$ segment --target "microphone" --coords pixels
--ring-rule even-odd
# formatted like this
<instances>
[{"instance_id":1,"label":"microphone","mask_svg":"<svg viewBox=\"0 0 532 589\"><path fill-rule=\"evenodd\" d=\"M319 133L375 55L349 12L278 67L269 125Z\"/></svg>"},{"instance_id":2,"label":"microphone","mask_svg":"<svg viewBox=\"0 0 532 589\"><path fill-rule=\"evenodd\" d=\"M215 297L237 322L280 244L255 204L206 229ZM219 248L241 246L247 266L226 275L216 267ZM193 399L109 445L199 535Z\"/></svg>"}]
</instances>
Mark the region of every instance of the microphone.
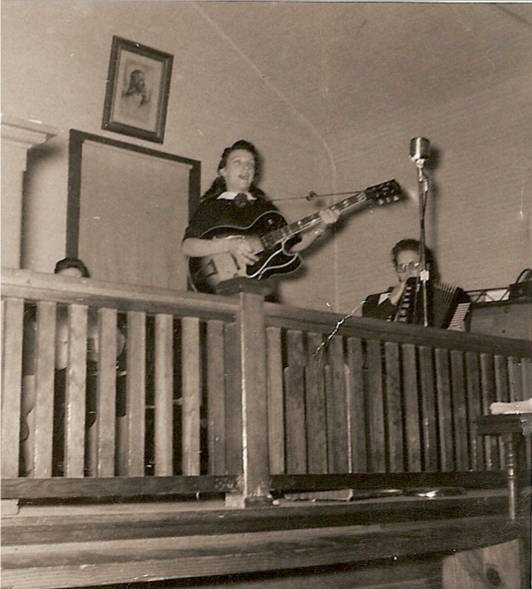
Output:
<instances>
[{"instance_id":1,"label":"microphone","mask_svg":"<svg viewBox=\"0 0 532 589\"><path fill-rule=\"evenodd\" d=\"M415 162L424 161L429 158L430 150L430 141L423 137L415 137L410 140L410 158Z\"/></svg>"}]
</instances>

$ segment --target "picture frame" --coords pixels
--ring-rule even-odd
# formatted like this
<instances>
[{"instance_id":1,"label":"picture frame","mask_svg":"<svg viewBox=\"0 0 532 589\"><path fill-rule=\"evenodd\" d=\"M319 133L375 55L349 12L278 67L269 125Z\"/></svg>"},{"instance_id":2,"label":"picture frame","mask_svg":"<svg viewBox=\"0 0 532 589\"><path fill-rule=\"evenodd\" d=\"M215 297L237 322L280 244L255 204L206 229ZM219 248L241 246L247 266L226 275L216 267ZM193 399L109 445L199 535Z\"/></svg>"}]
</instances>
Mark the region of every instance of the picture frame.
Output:
<instances>
[{"instance_id":1,"label":"picture frame","mask_svg":"<svg viewBox=\"0 0 532 589\"><path fill-rule=\"evenodd\" d=\"M117 36L113 36L105 95L102 129L163 144L173 62L173 55L140 44Z\"/></svg>"}]
</instances>

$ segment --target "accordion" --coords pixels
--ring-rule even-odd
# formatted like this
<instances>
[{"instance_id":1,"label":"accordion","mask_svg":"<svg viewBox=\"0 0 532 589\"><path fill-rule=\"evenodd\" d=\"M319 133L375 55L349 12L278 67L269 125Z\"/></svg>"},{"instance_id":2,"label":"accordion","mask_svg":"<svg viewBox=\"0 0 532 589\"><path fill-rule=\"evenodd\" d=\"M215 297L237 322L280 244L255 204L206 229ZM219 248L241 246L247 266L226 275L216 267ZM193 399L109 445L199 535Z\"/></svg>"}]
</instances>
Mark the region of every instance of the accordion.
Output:
<instances>
[{"instance_id":1,"label":"accordion","mask_svg":"<svg viewBox=\"0 0 532 589\"><path fill-rule=\"evenodd\" d=\"M428 326L446 329L464 330L464 321L470 305L469 298L465 292L458 287L438 282L429 281L426 288L427 296L427 312ZM424 325L423 285L418 277L412 277L407 280L401 299L398 304L394 320L396 322Z\"/></svg>"}]
</instances>

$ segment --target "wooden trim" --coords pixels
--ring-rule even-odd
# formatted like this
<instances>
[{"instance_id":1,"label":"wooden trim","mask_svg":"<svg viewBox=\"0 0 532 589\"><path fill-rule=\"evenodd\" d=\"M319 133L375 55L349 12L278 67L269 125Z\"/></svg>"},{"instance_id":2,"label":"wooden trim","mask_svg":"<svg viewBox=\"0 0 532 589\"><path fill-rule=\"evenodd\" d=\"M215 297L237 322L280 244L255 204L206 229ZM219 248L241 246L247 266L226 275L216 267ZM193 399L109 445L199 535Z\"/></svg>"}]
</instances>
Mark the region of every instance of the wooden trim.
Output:
<instances>
[{"instance_id":1,"label":"wooden trim","mask_svg":"<svg viewBox=\"0 0 532 589\"><path fill-rule=\"evenodd\" d=\"M279 506L265 506L260 509L247 510L223 508L220 502L184 502L172 504L164 503L160 510L154 511L136 502L124 503L115 510L108 504L83 502L83 511L70 509L68 517L59 505L44 511L41 507L39 515L4 518L2 522L2 545L20 545L61 543L79 540L81 532L84 541L182 536L211 535L218 536L231 533L243 533L312 528L344 527L354 525L368 525L372 526L403 521L425 520L424 526L430 526L433 519L500 515L505 511L507 500L502 491L489 497L480 495L434 500L396 498L392 501L384 502L379 500L345 503L288 502L283 500Z\"/></svg>"},{"instance_id":2,"label":"wooden trim","mask_svg":"<svg viewBox=\"0 0 532 589\"><path fill-rule=\"evenodd\" d=\"M193 495L197 493L216 493L233 492L239 489L237 476L212 476L205 475L191 477L177 476L166 477L162 476L138 477L121 477L70 479L57 477L42 479L16 478L3 478L1 489L2 499L18 498L23 499L70 498L78 497L80 498L154 496L175 495Z\"/></svg>"},{"instance_id":3,"label":"wooden trim","mask_svg":"<svg viewBox=\"0 0 532 589\"><path fill-rule=\"evenodd\" d=\"M437 553L451 553L511 541L520 536L518 526L508 526L504 517L477 517L434 521L390 524L369 530L358 526L343 526L339 528L315 528L252 534L246 534L245 543L240 534L231 534L106 541L102 544L81 542L65 546L60 551L53 545L14 546L3 549L3 583L23 589L38 586L42 589L50 589L60 586L79 586L91 584L132 583L141 578L145 581L178 578L190 578L264 571L272 571L348 563L402 559Z\"/></svg>"},{"instance_id":4,"label":"wooden trim","mask_svg":"<svg viewBox=\"0 0 532 589\"><path fill-rule=\"evenodd\" d=\"M505 471L475 472L465 471L447 472L391 473L380 472L376 473L333 474L323 475L271 475L271 488L280 491L311 491L353 488L358 490L418 487L457 486L467 488L495 488L504 487L506 483Z\"/></svg>"},{"instance_id":5,"label":"wooden trim","mask_svg":"<svg viewBox=\"0 0 532 589\"><path fill-rule=\"evenodd\" d=\"M66 227L66 255L70 257L78 257L79 232L80 212L81 176L81 167L83 140L79 131L71 129L69 133L68 156L67 210Z\"/></svg>"},{"instance_id":6,"label":"wooden trim","mask_svg":"<svg viewBox=\"0 0 532 589\"><path fill-rule=\"evenodd\" d=\"M190 166L189 182L188 208L190 217L199 204L201 169L201 161L160 151L135 144L117 140L107 137L71 129L69 135L68 193L67 220L66 256L78 257L79 237L80 205L82 167L82 157L83 145L85 141L90 141L119 148L170 161L176 162Z\"/></svg>"}]
</instances>

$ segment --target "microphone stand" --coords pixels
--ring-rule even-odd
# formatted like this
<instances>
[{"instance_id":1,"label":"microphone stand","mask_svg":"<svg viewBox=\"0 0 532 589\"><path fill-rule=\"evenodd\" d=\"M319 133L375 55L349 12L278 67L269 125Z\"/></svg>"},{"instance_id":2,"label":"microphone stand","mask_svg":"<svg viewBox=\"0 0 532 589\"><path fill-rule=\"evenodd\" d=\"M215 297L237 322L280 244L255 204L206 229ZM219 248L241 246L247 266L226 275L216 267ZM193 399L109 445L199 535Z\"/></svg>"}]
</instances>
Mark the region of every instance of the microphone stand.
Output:
<instances>
[{"instance_id":1,"label":"microphone stand","mask_svg":"<svg viewBox=\"0 0 532 589\"><path fill-rule=\"evenodd\" d=\"M413 158L417 168L417 174L419 201L419 224L420 236L419 240L420 244L420 279L422 287L423 319L423 326L429 327L428 306L428 291L429 271L427 266L426 253L425 211L429 190L429 179L425 173L424 166L426 158L422 157Z\"/></svg>"}]
</instances>

